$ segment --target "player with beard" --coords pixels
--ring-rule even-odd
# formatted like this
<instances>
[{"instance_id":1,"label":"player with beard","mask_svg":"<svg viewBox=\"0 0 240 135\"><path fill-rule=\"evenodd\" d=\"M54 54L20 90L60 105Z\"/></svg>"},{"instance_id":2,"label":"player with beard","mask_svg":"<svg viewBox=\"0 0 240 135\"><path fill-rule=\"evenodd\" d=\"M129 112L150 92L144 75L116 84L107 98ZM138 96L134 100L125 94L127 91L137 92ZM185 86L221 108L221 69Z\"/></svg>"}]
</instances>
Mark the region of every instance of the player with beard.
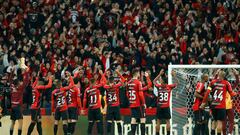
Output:
<instances>
[{"instance_id":1,"label":"player with beard","mask_svg":"<svg viewBox=\"0 0 240 135\"><path fill-rule=\"evenodd\" d=\"M193 132L194 132L194 135L201 135L208 134L208 118L205 117L207 113L206 111L199 108L202 103L203 98L204 94L206 91L205 87L205 83L208 82L208 76L207 74L203 74L201 77L201 81L198 82L196 88L194 95L195 97L193 107L192 106L193 111L195 124Z\"/></svg>"},{"instance_id":2,"label":"player with beard","mask_svg":"<svg viewBox=\"0 0 240 135\"><path fill-rule=\"evenodd\" d=\"M131 109L131 134L134 135L136 131L138 123L140 123L141 130L141 134L144 135L145 135L145 121L146 123L145 112L146 106L143 91L146 90L152 86L152 83L147 72L145 72L145 75L147 79L147 83L148 85L143 88L142 85L141 81L139 81L140 76L140 72L138 69L134 69L132 72L133 77L132 78L127 84L127 95L129 102L129 106Z\"/></svg>"}]
</instances>

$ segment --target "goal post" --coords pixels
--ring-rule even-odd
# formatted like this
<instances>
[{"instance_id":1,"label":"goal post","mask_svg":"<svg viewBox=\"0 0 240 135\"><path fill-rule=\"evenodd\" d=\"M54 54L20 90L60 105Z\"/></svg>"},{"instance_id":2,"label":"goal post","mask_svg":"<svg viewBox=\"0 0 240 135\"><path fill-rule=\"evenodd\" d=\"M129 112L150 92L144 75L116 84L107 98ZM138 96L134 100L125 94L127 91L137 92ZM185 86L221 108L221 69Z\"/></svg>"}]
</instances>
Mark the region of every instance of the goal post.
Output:
<instances>
[{"instance_id":1,"label":"goal post","mask_svg":"<svg viewBox=\"0 0 240 135\"><path fill-rule=\"evenodd\" d=\"M172 64L168 65L168 84L170 84L174 83L173 76L172 78L171 72L174 71L176 72L176 76L179 81L179 85L173 90L171 94L170 105L172 119L170 120L171 128L171 135L193 135L192 131L194 126L193 119L193 115L192 106L194 99L194 95L196 84L200 79L202 74L208 74L210 78L214 78L213 73L218 69L222 69L227 72L226 73L228 81L233 85L236 80L232 72L233 68L240 72L240 65L170 65ZM238 115L240 114L240 98L239 93L237 96L233 98L234 108L235 117L235 121L239 121ZM235 123L235 127L234 135L238 135L239 131L239 124ZM237 84L234 90L239 92L240 87ZM206 88L208 84L206 82L205 86Z\"/></svg>"}]
</instances>

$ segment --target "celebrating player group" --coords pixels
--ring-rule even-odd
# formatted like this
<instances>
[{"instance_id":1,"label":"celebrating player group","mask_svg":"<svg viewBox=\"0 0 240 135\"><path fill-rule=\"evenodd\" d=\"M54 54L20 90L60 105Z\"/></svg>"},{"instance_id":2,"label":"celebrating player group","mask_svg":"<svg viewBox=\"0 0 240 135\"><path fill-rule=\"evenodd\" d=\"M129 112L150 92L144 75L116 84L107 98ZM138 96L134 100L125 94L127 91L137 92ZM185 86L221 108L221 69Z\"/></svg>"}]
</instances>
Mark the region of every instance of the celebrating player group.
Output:
<instances>
[{"instance_id":1,"label":"celebrating player group","mask_svg":"<svg viewBox=\"0 0 240 135\"><path fill-rule=\"evenodd\" d=\"M143 135L147 134L145 130L146 116L146 106L144 93L153 87L157 87L156 102L156 135L160 135L160 124L166 123L167 135L171 135L170 118L171 120L170 104L171 92L178 84L178 80L174 71L172 73L174 84L167 84L167 78L163 68L153 81L151 81L149 72L142 74L138 68L132 70L131 77L127 79L120 73L118 69L105 71L99 70L96 76L90 77L88 85L84 91L83 95L81 95L80 88L82 88L79 79L76 74L72 74L68 71L64 71L62 80L55 79L51 74L45 77L41 76L39 73L31 85L32 89L31 122L28 128L27 134L31 135L35 126L35 124L39 135L42 135L42 128L40 107L42 92L54 86L54 89L51 93L51 109L54 119L53 134L57 135L59 121L62 120L63 129L64 135L70 135L74 134L76 122L78 121L78 115L88 115L88 129L86 134L94 134L93 129L95 123L97 126L97 133L101 135L104 134L103 117L106 117L106 133L110 135L114 134L112 130L115 122L117 126L116 128L119 135L123 134L121 122L120 105L120 87L126 87L126 96L128 100L128 105L130 109L131 121L131 134L134 135L137 133L138 126L140 126L140 133ZM203 74L200 81L197 84L195 92L195 98L193 106L195 125L193 135L209 135L208 124L208 120L210 117L210 111L213 119L211 135L215 135L215 131L219 135L223 132L226 135L226 117L228 117L230 125L230 129L229 132L232 133L233 125L233 115L231 97L236 95L230 83L226 80L224 71L218 70L213 80L209 83L207 88L205 88L205 84L210 80L207 74ZM19 122L18 133L20 135L22 134L23 115L22 112L23 92L30 77L28 68L21 70L22 77L13 80L11 87L11 103L12 107L11 116L12 123L10 129L10 135L12 135L15 123L17 120ZM236 70L233 70L235 76L238 84L238 74ZM112 72L109 76L108 72ZM101 89L105 90L103 93Z\"/></svg>"}]
</instances>

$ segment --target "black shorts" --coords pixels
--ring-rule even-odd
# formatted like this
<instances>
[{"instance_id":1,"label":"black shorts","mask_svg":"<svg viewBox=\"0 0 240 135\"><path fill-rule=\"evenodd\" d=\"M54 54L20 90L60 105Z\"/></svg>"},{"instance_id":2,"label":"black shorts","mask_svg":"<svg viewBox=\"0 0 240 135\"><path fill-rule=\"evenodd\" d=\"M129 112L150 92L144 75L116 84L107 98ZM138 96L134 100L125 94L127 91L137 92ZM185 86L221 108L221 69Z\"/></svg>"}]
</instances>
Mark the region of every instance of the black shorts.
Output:
<instances>
[{"instance_id":1,"label":"black shorts","mask_svg":"<svg viewBox=\"0 0 240 135\"><path fill-rule=\"evenodd\" d=\"M41 114L40 109L31 109L31 117L32 121L37 121L37 120L41 119Z\"/></svg>"},{"instance_id":2,"label":"black shorts","mask_svg":"<svg viewBox=\"0 0 240 135\"><path fill-rule=\"evenodd\" d=\"M56 109L55 114L54 118L55 116L55 120L60 120L62 117L62 120L68 120L68 111L67 110L63 111L59 111L59 109Z\"/></svg>"},{"instance_id":3,"label":"black shorts","mask_svg":"<svg viewBox=\"0 0 240 135\"><path fill-rule=\"evenodd\" d=\"M10 119L15 121L16 120L23 119L23 116L21 106L20 105L16 107L13 107L12 109Z\"/></svg>"},{"instance_id":4,"label":"black shorts","mask_svg":"<svg viewBox=\"0 0 240 135\"><path fill-rule=\"evenodd\" d=\"M171 119L171 114L169 106L168 108L163 108L157 107L157 114L156 115L157 119L161 119L159 120L163 119L168 120L166 119Z\"/></svg>"},{"instance_id":5,"label":"black shorts","mask_svg":"<svg viewBox=\"0 0 240 135\"><path fill-rule=\"evenodd\" d=\"M68 108L68 113L69 119L78 120L78 115L77 108L73 107L69 107L71 108Z\"/></svg>"},{"instance_id":6,"label":"black shorts","mask_svg":"<svg viewBox=\"0 0 240 135\"><path fill-rule=\"evenodd\" d=\"M141 118L145 118L146 115L144 107L140 106L142 107L137 107L131 108L131 117L134 118L138 119Z\"/></svg>"},{"instance_id":7,"label":"black shorts","mask_svg":"<svg viewBox=\"0 0 240 135\"><path fill-rule=\"evenodd\" d=\"M98 120L102 121L102 114L100 108L96 109L88 109L88 121L100 121Z\"/></svg>"},{"instance_id":8,"label":"black shorts","mask_svg":"<svg viewBox=\"0 0 240 135\"><path fill-rule=\"evenodd\" d=\"M215 121L220 120L221 121L225 120L226 116L226 109L212 109L212 114L213 118Z\"/></svg>"},{"instance_id":9,"label":"black shorts","mask_svg":"<svg viewBox=\"0 0 240 135\"><path fill-rule=\"evenodd\" d=\"M208 121L210 117L209 112L208 112L204 110L198 110L193 112L194 116L194 119L195 123L199 122Z\"/></svg>"},{"instance_id":10,"label":"black shorts","mask_svg":"<svg viewBox=\"0 0 240 135\"><path fill-rule=\"evenodd\" d=\"M106 119L109 120L117 120L117 121L121 120L120 111L120 106L113 106L115 107L108 106L107 109Z\"/></svg>"}]
</instances>

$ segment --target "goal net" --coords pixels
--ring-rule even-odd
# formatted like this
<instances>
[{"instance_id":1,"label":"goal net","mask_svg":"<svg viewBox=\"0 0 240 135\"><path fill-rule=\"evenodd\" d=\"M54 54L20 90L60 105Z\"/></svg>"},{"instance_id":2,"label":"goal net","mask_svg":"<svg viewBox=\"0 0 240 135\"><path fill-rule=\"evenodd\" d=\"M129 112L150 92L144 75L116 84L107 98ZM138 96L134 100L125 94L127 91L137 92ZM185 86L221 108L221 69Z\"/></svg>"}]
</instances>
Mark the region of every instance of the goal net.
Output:
<instances>
[{"instance_id":1,"label":"goal net","mask_svg":"<svg viewBox=\"0 0 240 135\"><path fill-rule=\"evenodd\" d=\"M234 76L232 69L236 69L239 73L240 71L240 65L169 65L168 69L168 73L169 79L168 77L169 84L173 83L175 81L172 77L171 72L172 70L176 72L177 80L178 78L179 84L177 88L175 88L172 92L171 104L172 114L171 124L172 130L172 135L193 135L193 126L194 128L193 113L192 106L194 102L194 94L197 82L201 80L201 75L205 73L209 75L209 81L214 78L214 74L216 70L220 68L226 72L226 77L228 81L232 84L233 87L234 83L236 87L234 89L235 92L239 92L237 96L233 98L233 106L235 119L234 130L234 134L232 135L238 135L239 133L239 127L240 125L238 119L239 121L240 107L240 86L234 82L236 82L236 76ZM210 117L209 124L209 129L211 129L211 119ZM208 83L207 84L206 82L205 87L207 87Z\"/></svg>"}]
</instances>

